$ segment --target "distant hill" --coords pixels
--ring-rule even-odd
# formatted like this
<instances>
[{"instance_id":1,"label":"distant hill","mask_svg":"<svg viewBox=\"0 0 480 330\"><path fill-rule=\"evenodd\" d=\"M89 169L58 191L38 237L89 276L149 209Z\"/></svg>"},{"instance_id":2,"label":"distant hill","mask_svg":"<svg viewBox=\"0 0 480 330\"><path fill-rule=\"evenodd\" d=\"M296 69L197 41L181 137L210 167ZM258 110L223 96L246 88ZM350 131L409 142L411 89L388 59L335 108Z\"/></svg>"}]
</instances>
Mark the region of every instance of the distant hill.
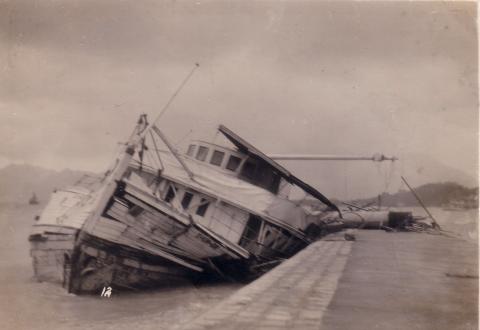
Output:
<instances>
[{"instance_id":1,"label":"distant hill","mask_svg":"<svg viewBox=\"0 0 480 330\"><path fill-rule=\"evenodd\" d=\"M474 188L469 188L453 182L444 182L442 183L431 183L422 185L414 189L417 194L427 206L448 207L474 208L478 208L478 199L479 191L478 187ZM401 190L393 194L385 193L381 194L381 204L384 206L418 206L418 202L410 191L405 190ZM374 202L377 202L378 197L373 197L368 199L356 200L355 205L363 205Z\"/></svg>"},{"instance_id":2,"label":"distant hill","mask_svg":"<svg viewBox=\"0 0 480 330\"><path fill-rule=\"evenodd\" d=\"M466 209L469 208L478 208L478 204L479 188L469 188L453 182L445 182L441 183L428 183L415 188L414 189L426 206L448 207ZM395 193L381 193L381 205L389 207L400 206L419 206L419 204L411 192L402 189ZM369 198L350 200L348 202L358 206L378 206L378 196ZM312 198L303 199L301 204L309 205L315 209L320 209L325 208L323 204L317 200ZM338 206L346 206L341 204L346 200L334 199L331 201Z\"/></svg>"},{"instance_id":3,"label":"distant hill","mask_svg":"<svg viewBox=\"0 0 480 330\"><path fill-rule=\"evenodd\" d=\"M57 188L62 188L73 184L84 175L89 173L85 172L68 170L57 171L29 165L12 164L0 169L0 203L6 203L27 204L33 193L35 193L40 203L47 202L52 191Z\"/></svg>"},{"instance_id":4,"label":"distant hill","mask_svg":"<svg viewBox=\"0 0 480 330\"><path fill-rule=\"evenodd\" d=\"M427 155L409 153L401 154L394 152L390 153L400 158L395 162L385 162L379 163L368 161L281 161L280 163L295 174L331 199L336 198L342 200L348 200L364 198L377 195L383 192L395 193L401 188L406 188L400 177L405 176L411 185L416 186L437 182L455 182L467 188L473 188L478 186L478 181L475 163L470 164L471 170L466 172L450 166L443 162Z\"/></svg>"},{"instance_id":5,"label":"distant hill","mask_svg":"<svg viewBox=\"0 0 480 330\"><path fill-rule=\"evenodd\" d=\"M436 182L447 186L451 183L457 183L468 188L473 188L478 186L478 174L476 173L477 165L475 162L470 164L471 169L470 174L459 169L450 166L429 156L415 153L407 153L402 160L403 173L402 175L408 178L409 183L414 183L418 186ZM453 185L449 186L453 189Z\"/></svg>"}]
</instances>

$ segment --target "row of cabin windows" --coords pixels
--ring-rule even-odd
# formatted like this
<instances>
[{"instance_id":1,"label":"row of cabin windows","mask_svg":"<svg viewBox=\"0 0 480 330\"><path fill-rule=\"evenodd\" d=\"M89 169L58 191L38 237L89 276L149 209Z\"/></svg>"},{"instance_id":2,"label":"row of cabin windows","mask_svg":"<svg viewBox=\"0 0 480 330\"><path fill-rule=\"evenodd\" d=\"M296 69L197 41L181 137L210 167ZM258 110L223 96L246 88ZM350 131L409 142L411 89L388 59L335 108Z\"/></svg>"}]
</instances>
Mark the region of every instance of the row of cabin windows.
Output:
<instances>
[{"instance_id":1,"label":"row of cabin windows","mask_svg":"<svg viewBox=\"0 0 480 330\"><path fill-rule=\"evenodd\" d=\"M203 217L205 215L210 203L207 199L203 198L201 198L200 202L197 208L195 213L198 215ZM181 204L184 209L187 210L194 196L193 193L189 192L185 192L182 199ZM174 188L170 185L168 189L167 193L164 199L167 203L170 203L173 199L175 197L175 193Z\"/></svg>"},{"instance_id":2,"label":"row of cabin windows","mask_svg":"<svg viewBox=\"0 0 480 330\"><path fill-rule=\"evenodd\" d=\"M240 172L240 177L251 183L266 189L274 194L278 193L280 181L280 175L270 166L264 161L252 158L248 158L245 162ZM242 161L242 159L231 154L225 167L226 169L234 172L238 169ZM214 150L210 159L210 164L218 166L222 166L221 165L225 156L225 152ZM195 158L200 161L205 161L209 152L209 148L204 146L199 146ZM195 150L195 145L190 145L187 154L192 157Z\"/></svg>"},{"instance_id":3,"label":"row of cabin windows","mask_svg":"<svg viewBox=\"0 0 480 330\"><path fill-rule=\"evenodd\" d=\"M210 164L217 166L221 166L223 162L225 156L225 152L217 150L214 150L212 155L210 159ZM231 171L235 172L238 168L242 160L241 158L231 154L225 167L225 168ZM203 146L199 146L196 154L194 158L200 161L205 161L207 157L209 151L208 147ZM195 145L190 145L186 154L193 157L194 152L195 148Z\"/></svg>"}]
</instances>

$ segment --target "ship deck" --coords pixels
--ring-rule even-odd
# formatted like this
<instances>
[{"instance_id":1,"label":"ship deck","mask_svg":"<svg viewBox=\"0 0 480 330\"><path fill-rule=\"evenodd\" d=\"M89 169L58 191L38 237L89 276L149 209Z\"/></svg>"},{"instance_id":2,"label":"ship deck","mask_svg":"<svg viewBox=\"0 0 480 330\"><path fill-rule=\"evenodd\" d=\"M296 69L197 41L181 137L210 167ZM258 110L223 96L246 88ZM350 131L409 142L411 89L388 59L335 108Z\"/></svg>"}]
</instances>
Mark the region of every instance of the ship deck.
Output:
<instances>
[{"instance_id":1,"label":"ship deck","mask_svg":"<svg viewBox=\"0 0 480 330\"><path fill-rule=\"evenodd\" d=\"M360 230L355 233L356 241L344 241L340 235L316 242L254 282L241 289L209 311L182 325L182 329L369 329L478 329L478 252L476 244L462 240L443 236L418 233L391 233L375 230Z\"/></svg>"}]
</instances>

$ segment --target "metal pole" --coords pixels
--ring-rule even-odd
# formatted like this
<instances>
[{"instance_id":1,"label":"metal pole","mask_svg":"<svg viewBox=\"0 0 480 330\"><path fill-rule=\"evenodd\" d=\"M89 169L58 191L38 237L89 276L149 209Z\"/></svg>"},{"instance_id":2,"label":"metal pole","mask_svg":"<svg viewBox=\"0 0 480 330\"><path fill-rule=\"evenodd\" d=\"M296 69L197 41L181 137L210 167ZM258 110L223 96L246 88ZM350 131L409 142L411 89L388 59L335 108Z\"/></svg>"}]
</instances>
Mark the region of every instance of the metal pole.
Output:
<instances>
[{"instance_id":1,"label":"metal pole","mask_svg":"<svg viewBox=\"0 0 480 330\"><path fill-rule=\"evenodd\" d=\"M157 116L153 122L154 125L159 119L166 111L171 103L184 86L188 81L195 71L199 66L199 63L195 63L194 67L192 69L186 77L182 82L174 93L170 98L163 108L159 115Z\"/></svg>"},{"instance_id":2,"label":"metal pole","mask_svg":"<svg viewBox=\"0 0 480 330\"><path fill-rule=\"evenodd\" d=\"M149 130L153 128L153 127L159 119L166 111L177 95L180 92L191 77L195 71L199 66L200 65L196 62L194 66L192 69L176 90L162 109L159 115L150 123L148 125L141 133L139 137L140 139L144 137L145 137Z\"/></svg>"},{"instance_id":3,"label":"metal pole","mask_svg":"<svg viewBox=\"0 0 480 330\"><path fill-rule=\"evenodd\" d=\"M332 160L336 161L357 160L380 161L387 161L385 160L394 161L399 159L395 157L387 157L383 155L363 156L347 156L329 155L307 154L269 154L268 157L275 160Z\"/></svg>"},{"instance_id":4,"label":"metal pole","mask_svg":"<svg viewBox=\"0 0 480 330\"><path fill-rule=\"evenodd\" d=\"M188 168L184 161L179 157L177 152L160 129L157 126L153 125L152 128L155 132L162 140L171 152L173 155L178 161L187 173L191 180L192 178L193 180L194 175L192 171Z\"/></svg>"},{"instance_id":5,"label":"metal pole","mask_svg":"<svg viewBox=\"0 0 480 330\"><path fill-rule=\"evenodd\" d=\"M345 205L356 208L357 209L365 211L370 212L371 210L365 208L352 204L345 202L341 202Z\"/></svg>"},{"instance_id":6,"label":"metal pole","mask_svg":"<svg viewBox=\"0 0 480 330\"><path fill-rule=\"evenodd\" d=\"M433 216L429 211L423 202L414 190L408 183L406 179L402 176L401 177L402 179L406 185L412 193L419 203L429 216L432 219L434 227L438 227L439 230L440 228L440 227L437 222Z\"/></svg>"}]
</instances>

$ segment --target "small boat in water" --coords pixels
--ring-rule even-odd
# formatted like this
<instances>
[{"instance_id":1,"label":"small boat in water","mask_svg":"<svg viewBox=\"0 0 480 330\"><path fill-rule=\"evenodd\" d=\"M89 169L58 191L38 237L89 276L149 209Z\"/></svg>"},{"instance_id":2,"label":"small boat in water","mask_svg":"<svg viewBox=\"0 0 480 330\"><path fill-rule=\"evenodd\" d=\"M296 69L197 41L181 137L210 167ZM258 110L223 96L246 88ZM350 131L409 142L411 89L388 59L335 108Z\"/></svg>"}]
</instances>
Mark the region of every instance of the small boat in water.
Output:
<instances>
[{"instance_id":1,"label":"small boat in water","mask_svg":"<svg viewBox=\"0 0 480 330\"><path fill-rule=\"evenodd\" d=\"M35 193L32 193L32 197L29 200L29 204L31 205L35 205L39 204L38 198L37 197Z\"/></svg>"}]
</instances>

